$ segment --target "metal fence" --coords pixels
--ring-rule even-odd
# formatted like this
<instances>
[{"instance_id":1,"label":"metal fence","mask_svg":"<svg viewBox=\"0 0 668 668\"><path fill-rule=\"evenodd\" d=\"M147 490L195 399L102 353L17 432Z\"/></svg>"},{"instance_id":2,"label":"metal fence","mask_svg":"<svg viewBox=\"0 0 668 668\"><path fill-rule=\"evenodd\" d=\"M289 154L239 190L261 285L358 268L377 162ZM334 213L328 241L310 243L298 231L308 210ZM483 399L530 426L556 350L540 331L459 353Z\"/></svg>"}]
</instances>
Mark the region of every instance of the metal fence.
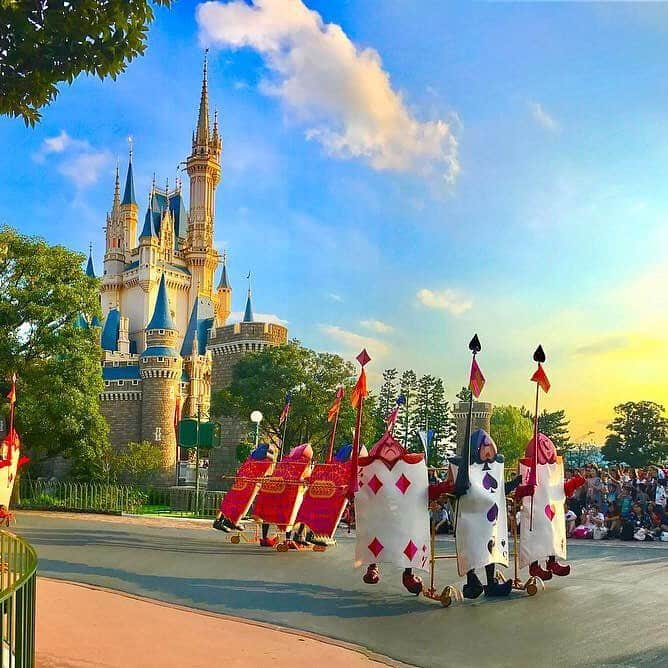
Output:
<instances>
[{"instance_id":1,"label":"metal fence","mask_svg":"<svg viewBox=\"0 0 668 668\"><path fill-rule=\"evenodd\" d=\"M184 487L131 486L110 484L74 483L56 481L34 480L23 478L20 481L20 498L15 507L25 509L76 511L121 514L148 514L168 516L197 517L215 517L224 493L201 490L196 494L195 489Z\"/></svg>"},{"instance_id":2,"label":"metal fence","mask_svg":"<svg viewBox=\"0 0 668 668\"><path fill-rule=\"evenodd\" d=\"M5 530L0 530L0 630L2 641L2 647L0 653L0 668L33 668L35 664L35 629L37 556L33 547L21 538Z\"/></svg>"}]
</instances>

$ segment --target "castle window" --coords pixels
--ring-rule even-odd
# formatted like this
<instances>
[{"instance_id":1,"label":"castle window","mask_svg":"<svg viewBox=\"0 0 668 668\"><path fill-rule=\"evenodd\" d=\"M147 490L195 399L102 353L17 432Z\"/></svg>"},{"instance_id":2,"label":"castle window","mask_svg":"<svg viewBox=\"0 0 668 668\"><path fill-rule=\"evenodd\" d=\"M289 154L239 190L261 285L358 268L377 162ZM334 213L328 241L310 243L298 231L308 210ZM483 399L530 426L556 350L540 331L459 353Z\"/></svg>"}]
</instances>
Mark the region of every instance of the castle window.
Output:
<instances>
[{"instance_id":1,"label":"castle window","mask_svg":"<svg viewBox=\"0 0 668 668\"><path fill-rule=\"evenodd\" d=\"M118 380L120 381L117 381L118 386L122 386L124 385L124 381L122 380Z\"/></svg>"},{"instance_id":2,"label":"castle window","mask_svg":"<svg viewBox=\"0 0 668 668\"><path fill-rule=\"evenodd\" d=\"M136 386L137 385L139 384L139 380L132 380L132 385Z\"/></svg>"},{"instance_id":3,"label":"castle window","mask_svg":"<svg viewBox=\"0 0 668 668\"><path fill-rule=\"evenodd\" d=\"M113 367L119 367L119 362L117 361L113 361Z\"/></svg>"},{"instance_id":4,"label":"castle window","mask_svg":"<svg viewBox=\"0 0 668 668\"><path fill-rule=\"evenodd\" d=\"M160 335L164 335L165 334L165 330L163 329L159 329L158 332Z\"/></svg>"},{"instance_id":5,"label":"castle window","mask_svg":"<svg viewBox=\"0 0 668 668\"><path fill-rule=\"evenodd\" d=\"M105 387L109 387L110 385L110 381L105 381Z\"/></svg>"},{"instance_id":6,"label":"castle window","mask_svg":"<svg viewBox=\"0 0 668 668\"><path fill-rule=\"evenodd\" d=\"M164 357L158 357L158 362L163 362L165 361Z\"/></svg>"}]
</instances>

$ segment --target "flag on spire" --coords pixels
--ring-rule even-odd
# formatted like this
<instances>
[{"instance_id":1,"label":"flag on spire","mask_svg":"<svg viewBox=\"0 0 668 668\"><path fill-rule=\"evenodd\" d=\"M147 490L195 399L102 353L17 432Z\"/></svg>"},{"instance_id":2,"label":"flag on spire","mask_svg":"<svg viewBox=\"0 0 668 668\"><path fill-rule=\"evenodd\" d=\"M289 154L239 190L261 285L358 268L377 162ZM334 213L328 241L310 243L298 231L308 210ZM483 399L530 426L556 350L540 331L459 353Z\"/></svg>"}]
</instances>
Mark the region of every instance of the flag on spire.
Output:
<instances>
[{"instance_id":1,"label":"flag on spire","mask_svg":"<svg viewBox=\"0 0 668 668\"><path fill-rule=\"evenodd\" d=\"M279 419L279 426L283 424L287 419L290 410L291 402L291 392L287 392L285 396L285 403Z\"/></svg>"},{"instance_id":2,"label":"flag on spire","mask_svg":"<svg viewBox=\"0 0 668 668\"><path fill-rule=\"evenodd\" d=\"M470 374L469 388L476 399L479 397L483 389L485 382L485 378L474 356L473 355Z\"/></svg>"},{"instance_id":3,"label":"flag on spire","mask_svg":"<svg viewBox=\"0 0 668 668\"><path fill-rule=\"evenodd\" d=\"M549 392L551 385L547 376L540 362L539 361L537 370L534 373L531 378L531 381L536 382L545 393Z\"/></svg>"},{"instance_id":4,"label":"flag on spire","mask_svg":"<svg viewBox=\"0 0 668 668\"><path fill-rule=\"evenodd\" d=\"M327 421L332 422L337 416L339 412L340 408L341 402L344 396L344 390L343 386L338 388L335 399L327 414Z\"/></svg>"}]
</instances>

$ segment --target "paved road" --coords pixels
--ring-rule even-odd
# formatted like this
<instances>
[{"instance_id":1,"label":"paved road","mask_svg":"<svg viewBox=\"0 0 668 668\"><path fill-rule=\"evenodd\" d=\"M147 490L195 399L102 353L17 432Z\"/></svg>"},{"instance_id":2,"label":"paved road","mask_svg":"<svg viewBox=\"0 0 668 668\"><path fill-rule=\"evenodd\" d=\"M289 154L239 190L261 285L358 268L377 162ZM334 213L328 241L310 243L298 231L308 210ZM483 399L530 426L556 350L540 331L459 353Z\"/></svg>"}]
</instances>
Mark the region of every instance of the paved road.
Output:
<instances>
[{"instance_id":1,"label":"paved road","mask_svg":"<svg viewBox=\"0 0 668 668\"><path fill-rule=\"evenodd\" d=\"M373 588L361 583L360 572L351 569L353 539L343 534L337 547L324 553L281 553L244 544L230 545L223 534L204 528L155 526L25 513L18 513L18 530L38 548L41 575L95 584L161 600L311 631L357 644L415 666L668 666L668 634L665 611L668 588L668 546L664 544L623 544L613 541L577 543L569 546L574 575L549 583L545 592L532 598L518 592L508 600L464 602L447 609L422 597L411 597L400 587L400 571L386 568L382 582ZM438 561L437 582L441 586L458 581L453 560ZM439 551L451 550L453 544L447 538L439 543Z\"/></svg>"}]
</instances>

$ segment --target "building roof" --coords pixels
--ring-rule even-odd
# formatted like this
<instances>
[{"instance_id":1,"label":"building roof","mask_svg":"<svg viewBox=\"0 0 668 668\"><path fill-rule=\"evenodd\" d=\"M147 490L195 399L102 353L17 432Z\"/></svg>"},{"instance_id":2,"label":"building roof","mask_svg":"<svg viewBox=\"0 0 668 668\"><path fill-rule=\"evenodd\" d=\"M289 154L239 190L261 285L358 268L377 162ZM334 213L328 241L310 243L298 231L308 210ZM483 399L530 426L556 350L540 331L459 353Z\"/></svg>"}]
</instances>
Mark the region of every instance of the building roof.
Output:
<instances>
[{"instance_id":1,"label":"building roof","mask_svg":"<svg viewBox=\"0 0 668 668\"><path fill-rule=\"evenodd\" d=\"M101 336L101 346L103 350L116 351L118 350L118 341L120 321L120 313L118 309L114 308L109 311L105 320Z\"/></svg>"},{"instance_id":2,"label":"building roof","mask_svg":"<svg viewBox=\"0 0 668 668\"><path fill-rule=\"evenodd\" d=\"M132 156L130 153L127 173L124 192L123 197L121 204L137 204L135 195L133 175Z\"/></svg>"},{"instance_id":3,"label":"building roof","mask_svg":"<svg viewBox=\"0 0 668 668\"><path fill-rule=\"evenodd\" d=\"M197 125L195 137L196 144L202 146L208 145L209 139L209 127L208 98L207 75L207 59L205 55L203 70L203 74L201 94Z\"/></svg>"},{"instance_id":4,"label":"building roof","mask_svg":"<svg viewBox=\"0 0 668 668\"><path fill-rule=\"evenodd\" d=\"M151 357L167 357L178 358L179 356L178 352L173 348L166 346L150 346L144 350L140 357L142 358Z\"/></svg>"},{"instance_id":5,"label":"building roof","mask_svg":"<svg viewBox=\"0 0 668 668\"><path fill-rule=\"evenodd\" d=\"M86 319L82 313L79 313L75 319L73 324L75 328L82 329L88 329L89 325Z\"/></svg>"},{"instance_id":6,"label":"building roof","mask_svg":"<svg viewBox=\"0 0 668 668\"><path fill-rule=\"evenodd\" d=\"M229 282L226 267L226 262L227 261L223 260L223 265L221 275L218 286L218 289L231 289L231 286Z\"/></svg>"},{"instance_id":7,"label":"building roof","mask_svg":"<svg viewBox=\"0 0 668 668\"><path fill-rule=\"evenodd\" d=\"M159 223L159 215L152 211L151 205L149 206L146 213L142 230L140 234L139 238L145 238L156 237L158 236L155 224L156 215Z\"/></svg>"},{"instance_id":8,"label":"building roof","mask_svg":"<svg viewBox=\"0 0 668 668\"><path fill-rule=\"evenodd\" d=\"M145 216L144 223L140 237L160 236L163 214L168 206L173 221L174 231L174 242L176 248L178 245L178 239L184 239L187 235L187 213L183 197L179 191L175 191L171 193L161 192L154 190L151 195L148 207Z\"/></svg>"},{"instance_id":9,"label":"building roof","mask_svg":"<svg viewBox=\"0 0 668 668\"><path fill-rule=\"evenodd\" d=\"M251 291L249 288L248 295L245 310L242 322L254 322L254 318L253 313L251 301Z\"/></svg>"},{"instance_id":10,"label":"building roof","mask_svg":"<svg viewBox=\"0 0 668 668\"><path fill-rule=\"evenodd\" d=\"M92 252L89 252L89 255L87 264L85 272L88 277L96 278L95 274L94 269L92 257Z\"/></svg>"},{"instance_id":11,"label":"building roof","mask_svg":"<svg viewBox=\"0 0 668 668\"><path fill-rule=\"evenodd\" d=\"M174 322L170 311L164 273L161 277L153 315L150 321L146 327L146 330L162 329L177 330L176 326Z\"/></svg>"},{"instance_id":12,"label":"building roof","mask_svg":"<svg viewBox=\"0 0 668 668\"><path fill-rule=\"evenodd\" d=\"M104 380L119 380L132 379L130 380L140 379L140 371L138 365L132 365L130 366L118 366L120 367L106 366L102 366L102 375Z\"/></svg>"},{"instance_id":13,"label":"building roof","mask_svg":"<svg viewBox=\"0 0 668 668\"><path fill-rule=\"evenodd\" d=\"M214 325L214 310L210 299L200 296L195 300L181 349L181 355L185 357L191 355L193 351L193 344L196 340L196 354L203 355L206 353L206 347L208 339L208 330Z\"/></svg>"},{"instance_id":14,"label":"building roof","mask_svg":"<svg viewBox=\"0 0 668 668\"><path fill-rule=\"evenodd\" d=\"M101 327L102 325L100 320L97 315L94 315L91 320L90 325L90 327Z\"/></svg>"}]
</instances>

